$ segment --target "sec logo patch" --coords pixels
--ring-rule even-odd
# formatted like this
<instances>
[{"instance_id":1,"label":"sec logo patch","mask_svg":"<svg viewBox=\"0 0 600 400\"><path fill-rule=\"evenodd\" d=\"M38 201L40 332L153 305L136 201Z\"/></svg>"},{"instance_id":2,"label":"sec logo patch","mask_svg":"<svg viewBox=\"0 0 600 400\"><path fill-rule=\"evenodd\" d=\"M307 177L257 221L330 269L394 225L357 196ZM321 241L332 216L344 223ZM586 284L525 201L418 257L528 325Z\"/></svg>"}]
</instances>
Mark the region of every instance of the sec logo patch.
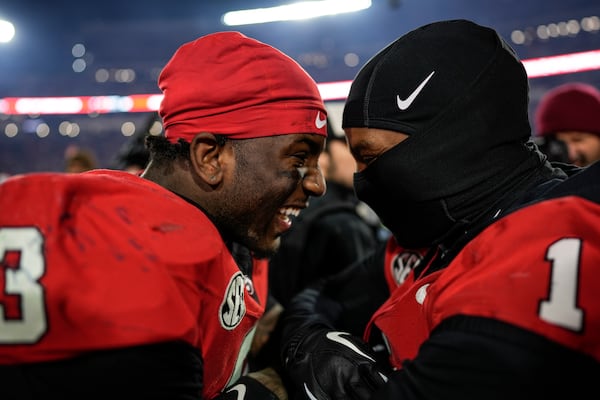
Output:
<instances>
[{"instance_id":1,"label":"sec logo patch","mask_svg":"<svg viewBox=\"0 0 600 400\"><path fill-rule=\"evenodd\" d=\"M246 312L246 307L244 297L245 280L242 273L238 272L232 276L228 286L222 303L220 309L220 321L223 328L229 330L234 329L242 320Z\"/></svg>"}]
</instances>

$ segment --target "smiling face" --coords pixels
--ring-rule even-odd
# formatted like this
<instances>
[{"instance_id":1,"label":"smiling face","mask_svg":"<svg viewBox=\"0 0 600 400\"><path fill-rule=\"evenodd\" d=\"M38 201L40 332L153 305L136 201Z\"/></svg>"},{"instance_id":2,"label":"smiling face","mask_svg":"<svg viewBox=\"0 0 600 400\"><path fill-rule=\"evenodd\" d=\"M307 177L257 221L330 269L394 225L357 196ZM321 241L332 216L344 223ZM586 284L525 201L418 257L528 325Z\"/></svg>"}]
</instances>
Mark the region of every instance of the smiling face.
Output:
<instances>
[{"instance_id":1,"label":"smiling face","mask_svg":"<svg viewBox=\"0 0 600 400\"><path fill-rule=\"evenodd\" d=\"M578 166L588 166L596 161L600 160L600 135L592 133L577 131L562 131L556 133L556 139L564 142L568 150L569 161Z\"/></svg>"},{"instance_id":2,"label":"smiling face","mask_svg":"<svg viewBox=\"0 0 600 400\"><path fill-rule=\"evenodd\" d=\"M324 146L324 136L309 134L288 134L284 135L237 141L228 141L226 145L230 147L231 156L222 157L223 179L218 201L214 203L209 212L217 226L235 240L251 249L258 257L272 255L278 248L281 234L288 230L292 223L290 216L297 216L302 208L307 207L309 196L321 196L325 190L325 182L318 164L318 158Z\"/></svg>"}]
</instances>

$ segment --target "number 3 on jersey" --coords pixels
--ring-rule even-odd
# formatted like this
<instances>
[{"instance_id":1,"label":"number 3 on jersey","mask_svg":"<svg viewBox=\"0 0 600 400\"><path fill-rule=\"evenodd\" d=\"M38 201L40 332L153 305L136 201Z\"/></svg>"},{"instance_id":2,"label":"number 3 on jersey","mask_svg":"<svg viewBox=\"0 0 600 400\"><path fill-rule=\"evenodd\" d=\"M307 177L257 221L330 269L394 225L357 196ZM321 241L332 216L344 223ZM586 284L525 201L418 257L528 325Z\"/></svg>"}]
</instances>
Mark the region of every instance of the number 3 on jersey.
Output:
<instances>
[{"instance_id":1,"label":"number 3 on jersey","mask_svg":"<svg viewBox=\"0 0 600 400\"><path fill-rule=\"evenodd\" d=\"M43 237L39 230L33 227L23 227L19 228L0 228L0 344L29 344L34 343L40 339L46 331L47 325L45 310L44 290L38 280L42 277L45 271L45 261L43 255Z\"/></svg>"}]
</instances>

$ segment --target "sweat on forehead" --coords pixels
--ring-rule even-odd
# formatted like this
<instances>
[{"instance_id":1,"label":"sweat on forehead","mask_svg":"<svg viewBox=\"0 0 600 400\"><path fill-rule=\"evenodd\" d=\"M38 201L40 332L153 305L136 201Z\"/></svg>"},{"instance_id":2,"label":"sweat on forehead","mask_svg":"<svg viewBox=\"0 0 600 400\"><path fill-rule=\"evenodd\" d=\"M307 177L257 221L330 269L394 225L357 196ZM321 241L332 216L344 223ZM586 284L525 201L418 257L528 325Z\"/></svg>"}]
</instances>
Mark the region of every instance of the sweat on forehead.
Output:
<instances>
[{"instance_id":1,"label":"sweat on forehead","mask_svg":"<svg viewBox=\"0 0 600 400\"><path fill-rule=\"evenodd\" d=\"M166 136L172 143L181 138L189 142L197 133L206 132L224 135L233 139L244 139L287 134L308 133L326 136L327 132L325 107L316 83L298 63L277 49L237 32L219 32L204 36L183 45L176 51L159 76L158 85L164 95L159 111L162 118Z\"/></svg>"}]
</instances>

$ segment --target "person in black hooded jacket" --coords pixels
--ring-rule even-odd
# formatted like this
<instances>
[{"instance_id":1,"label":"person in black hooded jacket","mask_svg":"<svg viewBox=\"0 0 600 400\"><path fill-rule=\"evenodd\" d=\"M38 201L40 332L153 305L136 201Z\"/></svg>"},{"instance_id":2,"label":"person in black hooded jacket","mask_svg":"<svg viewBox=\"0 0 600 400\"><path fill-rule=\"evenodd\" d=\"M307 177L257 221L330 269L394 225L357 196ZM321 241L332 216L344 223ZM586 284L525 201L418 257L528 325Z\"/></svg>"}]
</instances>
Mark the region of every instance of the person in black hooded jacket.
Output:
<instances>
[{"instance_id":1,"label":"person in black hooded jacket","mask_svg":"<svg viewBox=\"0 0 600 400\"><path fill-rule=\"evenodd\" d=\"M528 115L528 77L515 52L495 30L466 20L432 22L401 36L366 63L354 79L343 112L343 126L358 167L353 181L358 198L370 205L393 235L394 245L328 283L309 288L295 298L282 317L282 363L288 378L304 399L526 399L565 395L583 399L596 391L595 377L600 376L600 269L600 163L584 168L549 162L532 141ZM376 266L403 249L420 249L423 256L399 282L390 283ZM352 331L340 331L352 317L365 321L367 327L361 337ZM372 316L352 312L359 299L372 301L361 310L376 310ZM384 348L385 357L374 350Z\"/></svg>"}]
</instances>

